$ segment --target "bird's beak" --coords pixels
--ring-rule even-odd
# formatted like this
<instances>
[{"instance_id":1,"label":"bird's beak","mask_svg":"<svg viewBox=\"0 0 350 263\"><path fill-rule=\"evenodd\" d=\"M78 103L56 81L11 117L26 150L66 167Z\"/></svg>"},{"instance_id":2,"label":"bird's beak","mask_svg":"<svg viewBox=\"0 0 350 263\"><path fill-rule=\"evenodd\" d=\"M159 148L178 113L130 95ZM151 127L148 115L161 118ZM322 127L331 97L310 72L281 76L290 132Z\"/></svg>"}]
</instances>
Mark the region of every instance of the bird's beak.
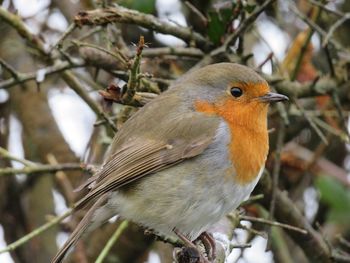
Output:
<instances>
[{"instance_id":1,"label":"bird's beak","mask_svg":"<svg viewBox=\"0 0 350 263\"><path fill-rule=\"evenodd\" d=\"M290 99L286 96L281 94L269 92L268 93L262 96L258 97L258 99L262 102L268 103L288 100Z\"/></svg>"}]
</instances>

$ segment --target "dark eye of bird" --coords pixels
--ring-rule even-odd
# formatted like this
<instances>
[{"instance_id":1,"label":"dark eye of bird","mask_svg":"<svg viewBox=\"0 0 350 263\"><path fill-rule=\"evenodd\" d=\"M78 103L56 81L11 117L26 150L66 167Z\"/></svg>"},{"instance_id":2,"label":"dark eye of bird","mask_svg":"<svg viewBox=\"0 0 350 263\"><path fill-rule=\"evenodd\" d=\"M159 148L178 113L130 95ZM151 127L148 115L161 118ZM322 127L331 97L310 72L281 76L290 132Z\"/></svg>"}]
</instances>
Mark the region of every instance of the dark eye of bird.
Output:
<instances>
[{"instance_id":1,"label":"dark eye of bird","mask_svg":"<svg viewBox=\"0 0 350 263\"><path fill-rule=\"evenodd\" d=\"M243 93L241 89L237 87L232 87L230 91L232 96L236 97L240 97Z\"/></svg>"}]
</instances>

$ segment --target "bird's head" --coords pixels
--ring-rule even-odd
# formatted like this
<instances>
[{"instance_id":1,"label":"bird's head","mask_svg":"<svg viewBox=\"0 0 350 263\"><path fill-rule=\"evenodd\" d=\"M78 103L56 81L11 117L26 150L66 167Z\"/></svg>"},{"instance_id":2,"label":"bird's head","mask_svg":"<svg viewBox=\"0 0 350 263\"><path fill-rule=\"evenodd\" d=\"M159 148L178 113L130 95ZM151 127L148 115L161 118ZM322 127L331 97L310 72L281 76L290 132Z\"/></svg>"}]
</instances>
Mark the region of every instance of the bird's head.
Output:
<instances>
[{"instance_id":1,"label":"bird's head","mask_svg":"<svg viewBox=\"0 0 350 263\"><path fill-rule=\"evenodd\" d=\"M213 102L224 98L242 106L252 103L259 103L265 106L272 102L288 100L288 97L281 94L271 92L267 82L253 70L245 66L232 63L216 63L218 64L213 64L187 74L182 80L182 82L187 82L186 87L193 86L197 97L201 99Z\"/></svg>"},{"instance_id":2,"label":"bird's head","mask_svg":"<svg viewBox=\"0 0 350 263\"><path fill-rule=\"evenodd\" d=\"M239 123L253 122L262 119L266 120L267 114L267 110L269 103L287 100L289 98L281 94L271 92L268 83L252 69L242 65L230 63L219 63L207 66L200 69L189 74L182 80L188 83L192 87L196 87L191 91L187 91L193 99L196 110L206 112L216 113L228 120L233 121L238 124Z\"/></svg>"},{"instance_id":3,"label":"bird's head","mask_svg":"<svg viewBox=\"0 0 350 263\"><path fill-rule=\"evenodd\" d=\"M220 63L204 67L201 69L191 73L186 78L189 85L186 92L190 101L194 101L193 106L195 111L213 116L222 118L229 128L231 135L231 140L228 146L231 162L233 165L234 169L227 172L230 174L236 173L236 181L241 184L245 184L253 181L259 174L265 162L269 147L268 143L267 114L269 103L274 102L288 100L286 96L271 92L269 87L266 81L250 68L241 65L229 63Z\"/></svg>"}]
</instances>

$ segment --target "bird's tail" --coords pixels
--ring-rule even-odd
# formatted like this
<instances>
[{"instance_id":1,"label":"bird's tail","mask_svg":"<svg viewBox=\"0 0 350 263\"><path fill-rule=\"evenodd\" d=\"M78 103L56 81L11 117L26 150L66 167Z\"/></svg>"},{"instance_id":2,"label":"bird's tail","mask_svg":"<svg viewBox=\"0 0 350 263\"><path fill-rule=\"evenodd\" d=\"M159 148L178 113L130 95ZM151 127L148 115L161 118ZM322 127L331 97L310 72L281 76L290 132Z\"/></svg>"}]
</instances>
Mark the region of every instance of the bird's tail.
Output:
<instances>
[{"instance_id":1,"label":"bird's tail","mask_svg":"<svg viewBox=\"0 0 350 263\"><path fill-rule=\"evenodd\" d=\"M77 242L82 236L82 235L90 232L97 228L104 223L114 215L113 211L111 211L104 206L107 200L107 193L97 200L94 204L88 211L62 247L51 261L51 263L58 263L62 262L65 257L70 250L74 247Z\"/></svg>"}]
</instances>

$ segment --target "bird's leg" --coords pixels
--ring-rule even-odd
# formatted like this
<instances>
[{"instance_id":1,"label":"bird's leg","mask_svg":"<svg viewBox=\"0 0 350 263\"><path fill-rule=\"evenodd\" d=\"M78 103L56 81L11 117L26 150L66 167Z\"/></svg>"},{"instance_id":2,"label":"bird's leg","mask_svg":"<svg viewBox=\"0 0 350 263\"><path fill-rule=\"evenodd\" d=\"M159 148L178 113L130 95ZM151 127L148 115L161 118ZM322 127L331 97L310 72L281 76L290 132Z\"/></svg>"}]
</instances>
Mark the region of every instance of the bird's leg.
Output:
<instances>
[{"instance_id":1,"label":"bird's leg","mask_svg":"<svg viewBox=\"0 0 350 263\"><path fill-rule=\"evenodd\" d=\"M175 228L174 227L173 231L185 245L185 246L193 248L197 248L194 243L189 240L186 236L181 233Z\"/></svg>"},{"instance_id":2,"label":"bird's leg","mask_svg":"<svg viewBox=\"0 0 350 263\"><path fill-rule=\"evenodd\" d=\"M209 260L214 261L216 257L216 245L215 240L211 234L205 231L206 232L201 233L201 234L198 238L203 244L205 248Z\"/></svg>"},{"instance_id":3,"label":"bird's leg","mask_svg":"<svg viewBox=\"0 0 350 263\"><path fill-rule=\"evenodd\" d=\"M197 261L195 261L193 262L200 263L211 263L210 261L206 259L206 258L194 243L181 233L175 228L174 227L173 231L184 244L188 251L185 251L184 255L192 255L191 257ZM189 258L190 262L192 262L191 258L190 260Z\"/></svg>"}]
</instances>

